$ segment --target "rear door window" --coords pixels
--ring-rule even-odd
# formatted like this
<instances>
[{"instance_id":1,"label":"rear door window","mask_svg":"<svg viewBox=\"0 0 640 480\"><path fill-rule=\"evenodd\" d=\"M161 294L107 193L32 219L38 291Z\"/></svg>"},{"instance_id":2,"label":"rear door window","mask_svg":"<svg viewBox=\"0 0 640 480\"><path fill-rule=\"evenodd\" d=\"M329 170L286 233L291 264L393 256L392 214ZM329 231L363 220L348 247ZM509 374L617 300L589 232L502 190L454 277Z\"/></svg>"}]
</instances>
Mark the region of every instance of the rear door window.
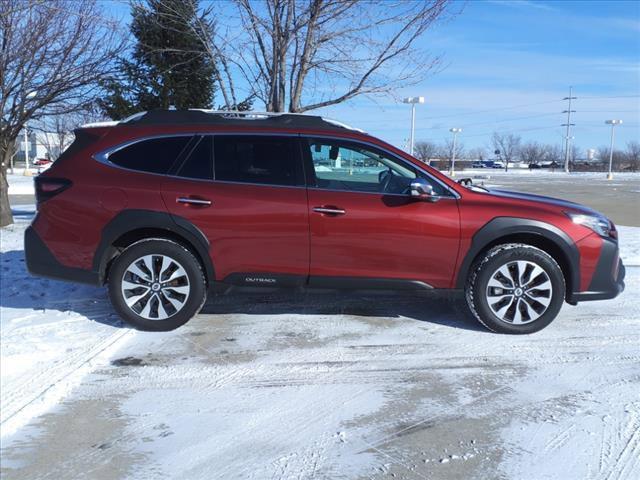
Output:
<instances>
[{"instance_id":1,"label":"rear door window","mask_svg":"<svg viewBox=\"0 0 640 480\"><path fill-rule=\"evenodd\" d=\"M127 146L109 154L108 159L111 163L128 169L161 174L166 174L174 163L180 156L192 138L191 136L178 136L174 137L166 137L143 140Z\"/></svg>"},{"instance_id":2,"label":"rear door window","mask_svg":"<svg viewBox=\"0 0 640 480\"><path fill-rule=\"evenodd\" d=\"M303 183L302 167L299 157L297 140L292 137L237 135L216 135L214 142L214 166L215 180L245 183L288 186L299 185Z\"/></svg>"}]
</instances>

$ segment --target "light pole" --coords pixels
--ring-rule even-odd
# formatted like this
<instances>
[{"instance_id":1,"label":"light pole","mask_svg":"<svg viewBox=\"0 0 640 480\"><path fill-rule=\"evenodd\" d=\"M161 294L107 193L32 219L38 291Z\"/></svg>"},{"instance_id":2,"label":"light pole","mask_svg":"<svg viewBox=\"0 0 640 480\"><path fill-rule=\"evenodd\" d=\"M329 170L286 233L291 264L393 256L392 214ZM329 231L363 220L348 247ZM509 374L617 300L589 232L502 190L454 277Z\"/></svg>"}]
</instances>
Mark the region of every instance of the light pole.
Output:
<instances>
[{"instance_id":1,"label":"light pole","mask_svg":"<svg viewBox=\"0 0 640 480\"><path fill-rule=\"evenodd\" d=\"M462 128L451 128L450 130L453 134L452 156L451 161L451 165L450 176L455 176L455 162L456 154L457 134L461 132L462 132Z\"/></svg>"},{"instance_id":2,"label":"light pole","mask_svg":"<svg viewBox=\"0 0 640 480\"><path fill-rule=\"evenodd\" d=\"M411 104L412 108L411 119L411 126L409 152L412 156L414 153L414 141L415 119L415 104L425 104L425 99L421 96L417 97L408 97L403 99L403 103L407 104Z\"/></svg>"},{"instance_id":3,"label":"light pole","mask_svg":"<svg viewBox=\"0 0 640 480\"><path fill-rule=\"evenodd\" d=\"M28 123L26 120L24 126L25 150L25 166L24 175L30 175L29 164L29 148L28 127ZM37 95L37 91L32 91L27 93L25 97L25 101L33 98Z\"/></svg>"},{"instance_id":4,"label":"light pole","mask_svg":"<svg viewBox=\"0 0 640 480\"><path fill-rule=\"evenodd\" d=\"M615 132L615 125L620 125L624 122L621 120L617 120L613 119L611 120L605 120L605 124L611 125L611 136L610 145L609 166L607 180L613 180L612 167L612 162L614 142Z\"/></svg>"}]
</instances>

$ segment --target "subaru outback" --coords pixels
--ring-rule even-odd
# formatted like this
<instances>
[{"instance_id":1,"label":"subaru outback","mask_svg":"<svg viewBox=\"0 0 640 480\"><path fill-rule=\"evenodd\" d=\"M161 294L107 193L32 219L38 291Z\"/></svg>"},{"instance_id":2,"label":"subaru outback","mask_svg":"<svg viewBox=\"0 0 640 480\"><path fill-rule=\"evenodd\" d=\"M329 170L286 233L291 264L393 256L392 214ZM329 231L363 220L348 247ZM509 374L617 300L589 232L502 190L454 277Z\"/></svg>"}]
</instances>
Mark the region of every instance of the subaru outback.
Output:
<instances>
[{"instance_id":1,"label":"subaru outback","mask_svg":"<svg viewBox=\"0 0 640 480\"><path fill-rule=\"evenodd\" d=\"M198 313L213 288L221 285L244 286L407 290L462 289L471 312L486 328L503 333L532 333L545 327L556 317L565 301L574 305L582 301L614 298L624 289L624 267L619 259L616 227L605 216L582 205L541 196L490 189L457 182L388 143L346 125L317 116L195 110L173 111L143 112L122 121L87 125L75 131L75 141L51 167L35 179L37 214L25 234L26 265L34 275L107 286L113 307L124 320L139 329L160 331L178 328Z\"/></svg>"}]
</instances>

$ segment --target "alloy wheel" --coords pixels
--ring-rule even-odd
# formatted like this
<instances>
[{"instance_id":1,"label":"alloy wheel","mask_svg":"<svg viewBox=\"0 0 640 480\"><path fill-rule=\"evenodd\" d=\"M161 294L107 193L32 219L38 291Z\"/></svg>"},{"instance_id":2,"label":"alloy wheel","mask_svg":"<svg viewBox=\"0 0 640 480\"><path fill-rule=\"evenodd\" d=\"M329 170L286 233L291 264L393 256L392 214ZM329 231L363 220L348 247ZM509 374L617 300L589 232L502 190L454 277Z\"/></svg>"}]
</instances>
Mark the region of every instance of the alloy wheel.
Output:
<instances>
[{"instance_id":1,"label":"alloy wheel","mask_svg":"<svg viewBox=\"0 0 640 480\"><path fill-rule=\"evenodd\" d=\"M486 290L486 300L491 310L501 321L511 324L525 324L533 322L542 316L547 310L552 300L553 288L549 275L540 265L528 260L510 261L498 268L490 277Z\"/></svg>"},{"instance_id":2,"label":"alloy wheel","mask_svg":"<svg viewBox=\"0 0 640 480\"><path fill-rule=\"evenodd\" d=\"M164 320L178 313L185 305L189 297L190 291L189 279L185 269L178 261L166 255L153 254L141 257L131 263L124 272L121 285L121 292L127 306L137 315L148 320Z\"/></svg>"}]
</instances>

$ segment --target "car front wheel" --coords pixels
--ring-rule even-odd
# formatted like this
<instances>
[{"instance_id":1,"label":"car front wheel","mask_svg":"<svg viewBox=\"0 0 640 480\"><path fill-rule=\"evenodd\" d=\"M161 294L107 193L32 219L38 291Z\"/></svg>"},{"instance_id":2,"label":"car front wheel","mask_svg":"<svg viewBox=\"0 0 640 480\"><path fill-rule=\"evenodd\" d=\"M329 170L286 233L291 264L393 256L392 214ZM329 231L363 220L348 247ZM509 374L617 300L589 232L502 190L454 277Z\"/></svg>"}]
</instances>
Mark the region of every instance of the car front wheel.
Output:
<instances>
[{"instance_id":1,"label":"car front wheel","mask_svg":"<svg viewBox=\"0 0 640 480\"><path fill-rule=\"evenodd\" d=\"M562 270L554 259L541 249L525 244L505 244L491 248L475 265L467 283L465 291L467 303L475 317L490 330L502 333L520 334L531 333L541 330L552 322L559 312L564 301L565 291L565 283Z\"/></svg>"},{"instance_id":2,"label":"car front wheel","mask_svg":"<svg viewBox=\"0 0 640 480\"><path fill-rule=\"evenodd\" d=\"M184 324L199 312L206 298L206 282L200 264L191 252L176 242L164 239L146 239L133 244L115 259L109 273L109 295L114 308L125 321L138 329L152 331L165 331L172 330Z\"/></svg>"}]
</instances>

